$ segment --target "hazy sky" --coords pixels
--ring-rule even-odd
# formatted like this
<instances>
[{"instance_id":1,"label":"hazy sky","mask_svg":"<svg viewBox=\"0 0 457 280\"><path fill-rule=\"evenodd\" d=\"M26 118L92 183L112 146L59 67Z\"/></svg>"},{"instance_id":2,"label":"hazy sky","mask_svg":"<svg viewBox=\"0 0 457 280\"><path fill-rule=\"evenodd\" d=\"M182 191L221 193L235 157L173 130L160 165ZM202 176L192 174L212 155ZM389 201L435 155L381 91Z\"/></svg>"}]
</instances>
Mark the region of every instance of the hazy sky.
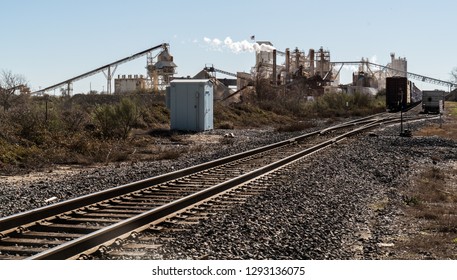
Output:
<instances>
[{"instance_id":1,"label":"hazy sky","mask_svg":"<svg viewBox=\"0 0 457 280\"><path fill-rule=\"evenodd\" d=\"M308 53L309 48L329 50L333 61L348 61L359 60L363 57L380 64L389 63L391 51L408 60L408 71L449 81L451 70L457 66L457 54L455 30L455 18L457 11L457 1L403 1L399 0L369 1L315 1L250 1L246 0L216 1L193 0L189 1L152 1L82 0L78 1L48 0L35 1L29 0L0 0L0 23L1 29L0 58L0 70L8 70L25 77L33 90L46 87L162 43L169 43L171 53L177 66L177 76L195 75L207 64L230 72L247 71L255 64L255 56L252 51L226 47L224 41L251 43L250 37L254 34L256 40L271 41L278 50L298 48ZM90 86L99 92L107 86L103 73L74 83L74 92L87 91ZM145 74L146 56L118 67L115 74ZM439 86L418 83L419 87L433 89ZM213 44L219 40L219 47Z\"/></svg>"}]
</instances>

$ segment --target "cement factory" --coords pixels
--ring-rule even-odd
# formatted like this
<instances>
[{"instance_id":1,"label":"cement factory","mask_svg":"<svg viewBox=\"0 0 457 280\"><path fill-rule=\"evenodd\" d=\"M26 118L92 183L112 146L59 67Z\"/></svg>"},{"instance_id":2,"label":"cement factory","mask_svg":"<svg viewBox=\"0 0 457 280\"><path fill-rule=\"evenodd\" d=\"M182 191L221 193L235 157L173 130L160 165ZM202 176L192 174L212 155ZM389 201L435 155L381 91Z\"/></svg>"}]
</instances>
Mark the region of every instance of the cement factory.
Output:
<instances>
[{"instance_id":1,"label":"cement factory","mask_svg":"<svg viewBox=\"0 0 457 280\"><path fill-rule=\"evenodd\" d=\"M166 44L160 46L161 52L153 57L152 50L147 53L147 73L143 75L118 75L114 82L114 94L123 94L143 91L156 93L165 90L171 81L178 79L212 79L215 86L214 93L214 100L225 100L229 98L235 99L243 94L243 90L260 80L269 81L272 86L285 86L290 88L297 84L305 84L302 90L311 98L327 92L342 92L350 94L356 92L365 93L374 95L381 90L386 89L386 78L397 76L445 86L453 87L452 83L408 72L406 57L396 57L394 52L390 54L390 63L384 66L370 62L367 58L363 58L359 61L336 62L331 60L330 51L321 47L317 50L309 49L307 53L296 48L292 51L288 48L283 51L277 50L270 41L259 41L255 43L262 47L255 53L255 63L252 67L250 73L244 72L231 73L218 68L213 65L206 65L201 72L197 73L192 77L175 77L177 65L173 62L173 57L169 52ZM357 69L352 75L352 83L346 84L340 84L340 73L343 68ZM219 79L218 74L225 77ZM110 76L105 74L108 80Z\"/></svg>"},{"instance_id":2,"label":"cement factory","mask_svg":"<svg viewBox=\"0 0 457 280\"><path fill-rule=\"evenodd\" d=\"M371 62L364 57L359 61L332 61L330 51L321 47L317 50L309 49L307 53L297 48L291 51L288 47L283 51L276 49L272 43L267 41L256 41L255 45L255 62L249 73L245 72L231 73L210 65L206 66L192 77L175 77L177 65L169 51L169 44L163 44L156 46L43 89L35 93L42 93L59 87L65 95L71 95L73 82L101 72L105 75L107 80L106 93L120 95L136 93L162 94L166 92L166 101L171 117L171 129L180 130L201 131L213 129L213 102L222 102L227 103L238 102L255 92L255 86L261 82L285 94L293 91L311 100L326 93L343 93L347 94L360 93L375 95L382 90L386 91L386 108L390 111L402 110L406 106L416 104L422 100L422 93L411 80L415 80L449 87L449 92L457 85L452 83L408 72L406 58L396 57L394 52L390 54L390 63L384 66ZM114 81L114 92L111 87L117 66L143 56L147 57L146 74L118 74ZM348 84L340 84L340 72L345 67L352 70L352 82ZM433 92L432 96L445 96L440 92ZM219 73L225 78L219 78Z\"/></svg>"},{"instance_id":3,"label":"cement factory","mask_svg":"<svg viewBox=\"0 0 457 280\"><path fill-rule=\"evenodd\" d=\"M360 62L353 62L333 63L330 58L330 51L321 48L317 51L310 49L307 54L297 48L291 52L288 48L284 52L274 49L271 42L256 42L260 45L271 46L271 50L267 48L255 53L255 64L252 68L250 73L242 72L232 73L207 65L203 70L191 78L196 79L206 79L211 78L216 81L215 100L224 99L243 89L254 81L261 80L269 80L273 86L290 85L306 79L310 96L318 95L327 92L341 92L352 93L356 91L366 93L375 94L380 90L385 88L385 78L392 76L407 77L407 63L406 58L396 58L394 53L391 54L391 62L386 66L376 65L363 58ZM120 75L114 80L115 86L114 94L123 94L141 91L148 91L157 92L165 89L173 79L178 79L174 76L177 65L173 62L173 58L166 48L154 57L148 53L146 75ZM338 63L342 66L346 64L358 64L358 71L353 74L353 82L347 86L339 83L339 72L337 68ZM233 78L227 78L217 79L217 73ZM278 56L282 58L283 63L278 63Z\"/></svg>"},{"instance_id":4,"label":"cement factory","mask_svg":"<svg viewBox=\"0 0 457 280\"><path fill-rule=\"evenodd\" d=\"M252 67L250 73L244 72L231 73L217 68L212 65L206 65L201 72L184 78L190 79L212 79L215 84L214 100L225 99L230 96L236 96L236 93L242 94L243 89L260 80L268 81L273 86L292 87L296 84L301 83L306 85L303 89L306 95L315 96L328 92L339 92L350 93L357 92L375 94L386 87L386 78L396 76L449 87L449 90L457 85L452 83L408 72L406 58L395 57L395 53L391 53L391 62L384 66L370 62L367 58L363 58L359 61L344 61L340 62L331 60L330 51L321 47L317 50L310 48L307 53L297 48L291 51L288 47L283 51L276 49L272 43L267 41L256 41L255 63ZM183 77L175 77L177 65L168 49L169 44L162 44L116 61L72 78L40 90L34 93L43 93L58 88L65 88L64 92L69 95L73 94L72 83L98 73L103 72L107 80L106 94L126 94L136 92L164 92L172 80L183 79ZM146 65L146 72L142 74L122 74L114 78L117 66L143 56L147 56ZM352 76L352 83L346 84L340 84L340 72L343 68L355 70ZM218 73L231 78L218 78ZM113 78L114 80L114 91L112 90Z\"/></svg>"}]
</instances>

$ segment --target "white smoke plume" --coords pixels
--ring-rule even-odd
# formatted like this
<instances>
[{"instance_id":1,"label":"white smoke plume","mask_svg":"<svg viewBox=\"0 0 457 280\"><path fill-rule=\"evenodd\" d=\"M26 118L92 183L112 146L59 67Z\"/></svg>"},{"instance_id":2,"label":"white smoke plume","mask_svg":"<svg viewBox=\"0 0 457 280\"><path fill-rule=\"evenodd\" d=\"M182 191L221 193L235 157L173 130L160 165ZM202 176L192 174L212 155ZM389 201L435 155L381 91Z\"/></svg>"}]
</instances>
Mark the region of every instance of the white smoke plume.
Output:
<instances>
[{"instance_id":1,"label":"white smoke plume","mask_svg":"<svg viewBox=\"0 0 457 280\"><path fill-rule=\"evenodd\" d=\"M353 72L358 72L360 70L359 65L345 65L344 64L343 69L346 70ZM374 54L371 58L362 58L361 61L363 60L369 62L377 64L378 63L376 54L375 56Z\"/></svg>"},{"instance_id":2,"label":"white smoke plume","mask_svg":"<svg viewBox=\"0 0 457 280\"><path fill-rule=\"evenodd\" d=\"M343 69L346 70L353 72L357 72L359 69L359 67L355 65L345 65L344 64Z\"/></svg>"},{"instance_id":3,"label":"white smoke plume","mask_svg":"<svg viewBox=\"0 0 457 280\"><path fill-rule=\"evenodd\" d=\"M378 62L377 55L373 55L369 60L369 62L371 62L377 64L378 64Z\"/></svg>"},{"instance_id":4,"label":"white smoke plume","mask_svg":"<svg viewBox=\"0 0 457 280\"><path fill-rule=\"evenodd\" d=\"M222 51L223 49L227 49L234 53L250 52L271 51L275 49L273 46L263 44L259 45L258 43L252 43L246 40L240 41L233 41L230 37L226 37L223 41L217 38L211 39L207 37L203 37L203 41L211 47L212 49Z\"/></svg>"}]
</instances>

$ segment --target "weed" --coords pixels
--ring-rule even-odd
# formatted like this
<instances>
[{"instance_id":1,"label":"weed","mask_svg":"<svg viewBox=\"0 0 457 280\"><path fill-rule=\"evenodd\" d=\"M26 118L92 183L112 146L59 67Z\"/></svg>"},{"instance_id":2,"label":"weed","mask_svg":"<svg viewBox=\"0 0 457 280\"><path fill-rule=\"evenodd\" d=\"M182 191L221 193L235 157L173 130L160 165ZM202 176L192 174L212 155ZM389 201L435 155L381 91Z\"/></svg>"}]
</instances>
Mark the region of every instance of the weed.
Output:
<instances>
[{"instance_id":1,"label":"weed","mask_svg":"<svg viewBox=\"0 0 457 280\"><path fill-rule=\"evenodd\" d=\"M457 238L454 237L457 232L457 213L455 205L457 202L457 193L449 186L450 178L447 174L447 170L434 166L430 166L421 172L414 181L408 193L402 196L402 200L410 207L405 209L407 213L411 213L411 217L417 219L418 230L422 234L413 235L405 242L406 246L406 250L419 255L423 252L430 252L439 258L455 258L454 251L449 249L449 239L457 245ZM398 247L405 246L404 244Z\"/></svg>"},{"instance_id":2,"label":"weed","mask_svg":"<svg viewBox=\"0 0 457 280\"><path fill-rule=\"evenodd\" d=\"M227 137L225 137L220 140L220 144L225 145L233 145L235 143L235 139L233 138Z\"/></svg>"},{"instance_id":3,"label":"weed","mask_svg":"<svg viewBox=\"0 0 457 280\"><path fill-rule=\"evenodd\" d=\"M169 139L170 139L171 142L183 142L183 138L179 135L175 134L172 134Z\"/></svg>"},{"instance_id":4,"label":"weed","mask_svg":"<svg viewBox=\"0 0 457 280\"><path fill-rule=\"evenodd\" d=\"M226 121L227 122L223 122L218 125L217 128L222 129L234 129L234 126L232 122Z\"/></svg>"},{"instance_id":5,"label":"weed","mask_svg":"<svg viewBox=\"0 0 457 280\"><path fill-rule=\"evenodd\" d=\"M419 205L420 201L418 197L414 196L403 195L402 198L403 201L406 205L411 206L415 206Z\"/></svg>"},{"instance_id":6,"label":"weed","mask_svg":"<svg viewBox=\"0 0 457 280\"><path fill-rule=\"evenodd\" d=\"M290 124L284 125L279 126L276 130L279 132L291 132L300 131L311 128L315 127L315 125L311 122L306 121L304 122L295 122Z\"/></svg>"},{"instance_id":7,"label":"weed","mask_svg":"<svg viewBox=\"0 0 457 280\"><path fill-rule=\"evenodd\" d=\"M180 155L184 152L177 149L169 149L171 150L166 150L162 152L157 155L157 160L173 160L179 158L180 156Z\"/></svg>"}]
</instances>

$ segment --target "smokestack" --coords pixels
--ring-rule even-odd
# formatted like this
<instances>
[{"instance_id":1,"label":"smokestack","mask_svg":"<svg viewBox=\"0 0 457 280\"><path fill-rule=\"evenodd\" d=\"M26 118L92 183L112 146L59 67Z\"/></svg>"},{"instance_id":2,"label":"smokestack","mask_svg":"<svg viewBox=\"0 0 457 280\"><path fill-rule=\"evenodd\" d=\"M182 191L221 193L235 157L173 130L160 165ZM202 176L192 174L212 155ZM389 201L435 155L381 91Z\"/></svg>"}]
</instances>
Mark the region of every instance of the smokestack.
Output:
<instances>
[{"instance_id":1,"label":"smokestack","mask_svg":"<svg viewBox=\"0 0 457 280\"><path fill-rule=\"evenodd\" d=\"M299 62L300 56L299 51L297 47L295 50L295 56L296 64L295 66L298 71L300 64L299 66Z\"/></svg>"},{"instance_id":2,"label":"smokestack","mask_svg":"<svg viewBox=\"0 0 457 280\"><path fill-rule=\"evenodd\" d=\"M324 52L322 46L320 49L320 67L319 72L320 70L320 76L323 77L324 75L324 65L325 57Z\"/></svg>"},{"instance_id":3,"label":"smokestack","mask_svg":"<svg viewBox=\"0 0 457 280\"><path fill-rule=\"evenodd\" d=\"M274 49L273 52L273 72L272 77L273 75L272 80L274 85L277 85L276 70L276 49Z\"/></svg>"},{"instance_id":4,"label":"smokestack","mask_svg":"<svg viewBox=\"0 0 457 280\"><path fill-rule=\"evenodd\" d=\"M309 51L310 67L310 75L313 76L315 75L314 64L315 53L314 49L310 49Z\"/></svg>"},{"instance_id":5,"label":"smokestack","mask_svg":"<svg viewBox=\"0 0 457 280\"><path fill-rule=\"evenodd\" d=\"M288 75L290 68L290 52L289 48L286 48L286 56L285 65L286 75Z\"/></svg>"}]
</instances>

